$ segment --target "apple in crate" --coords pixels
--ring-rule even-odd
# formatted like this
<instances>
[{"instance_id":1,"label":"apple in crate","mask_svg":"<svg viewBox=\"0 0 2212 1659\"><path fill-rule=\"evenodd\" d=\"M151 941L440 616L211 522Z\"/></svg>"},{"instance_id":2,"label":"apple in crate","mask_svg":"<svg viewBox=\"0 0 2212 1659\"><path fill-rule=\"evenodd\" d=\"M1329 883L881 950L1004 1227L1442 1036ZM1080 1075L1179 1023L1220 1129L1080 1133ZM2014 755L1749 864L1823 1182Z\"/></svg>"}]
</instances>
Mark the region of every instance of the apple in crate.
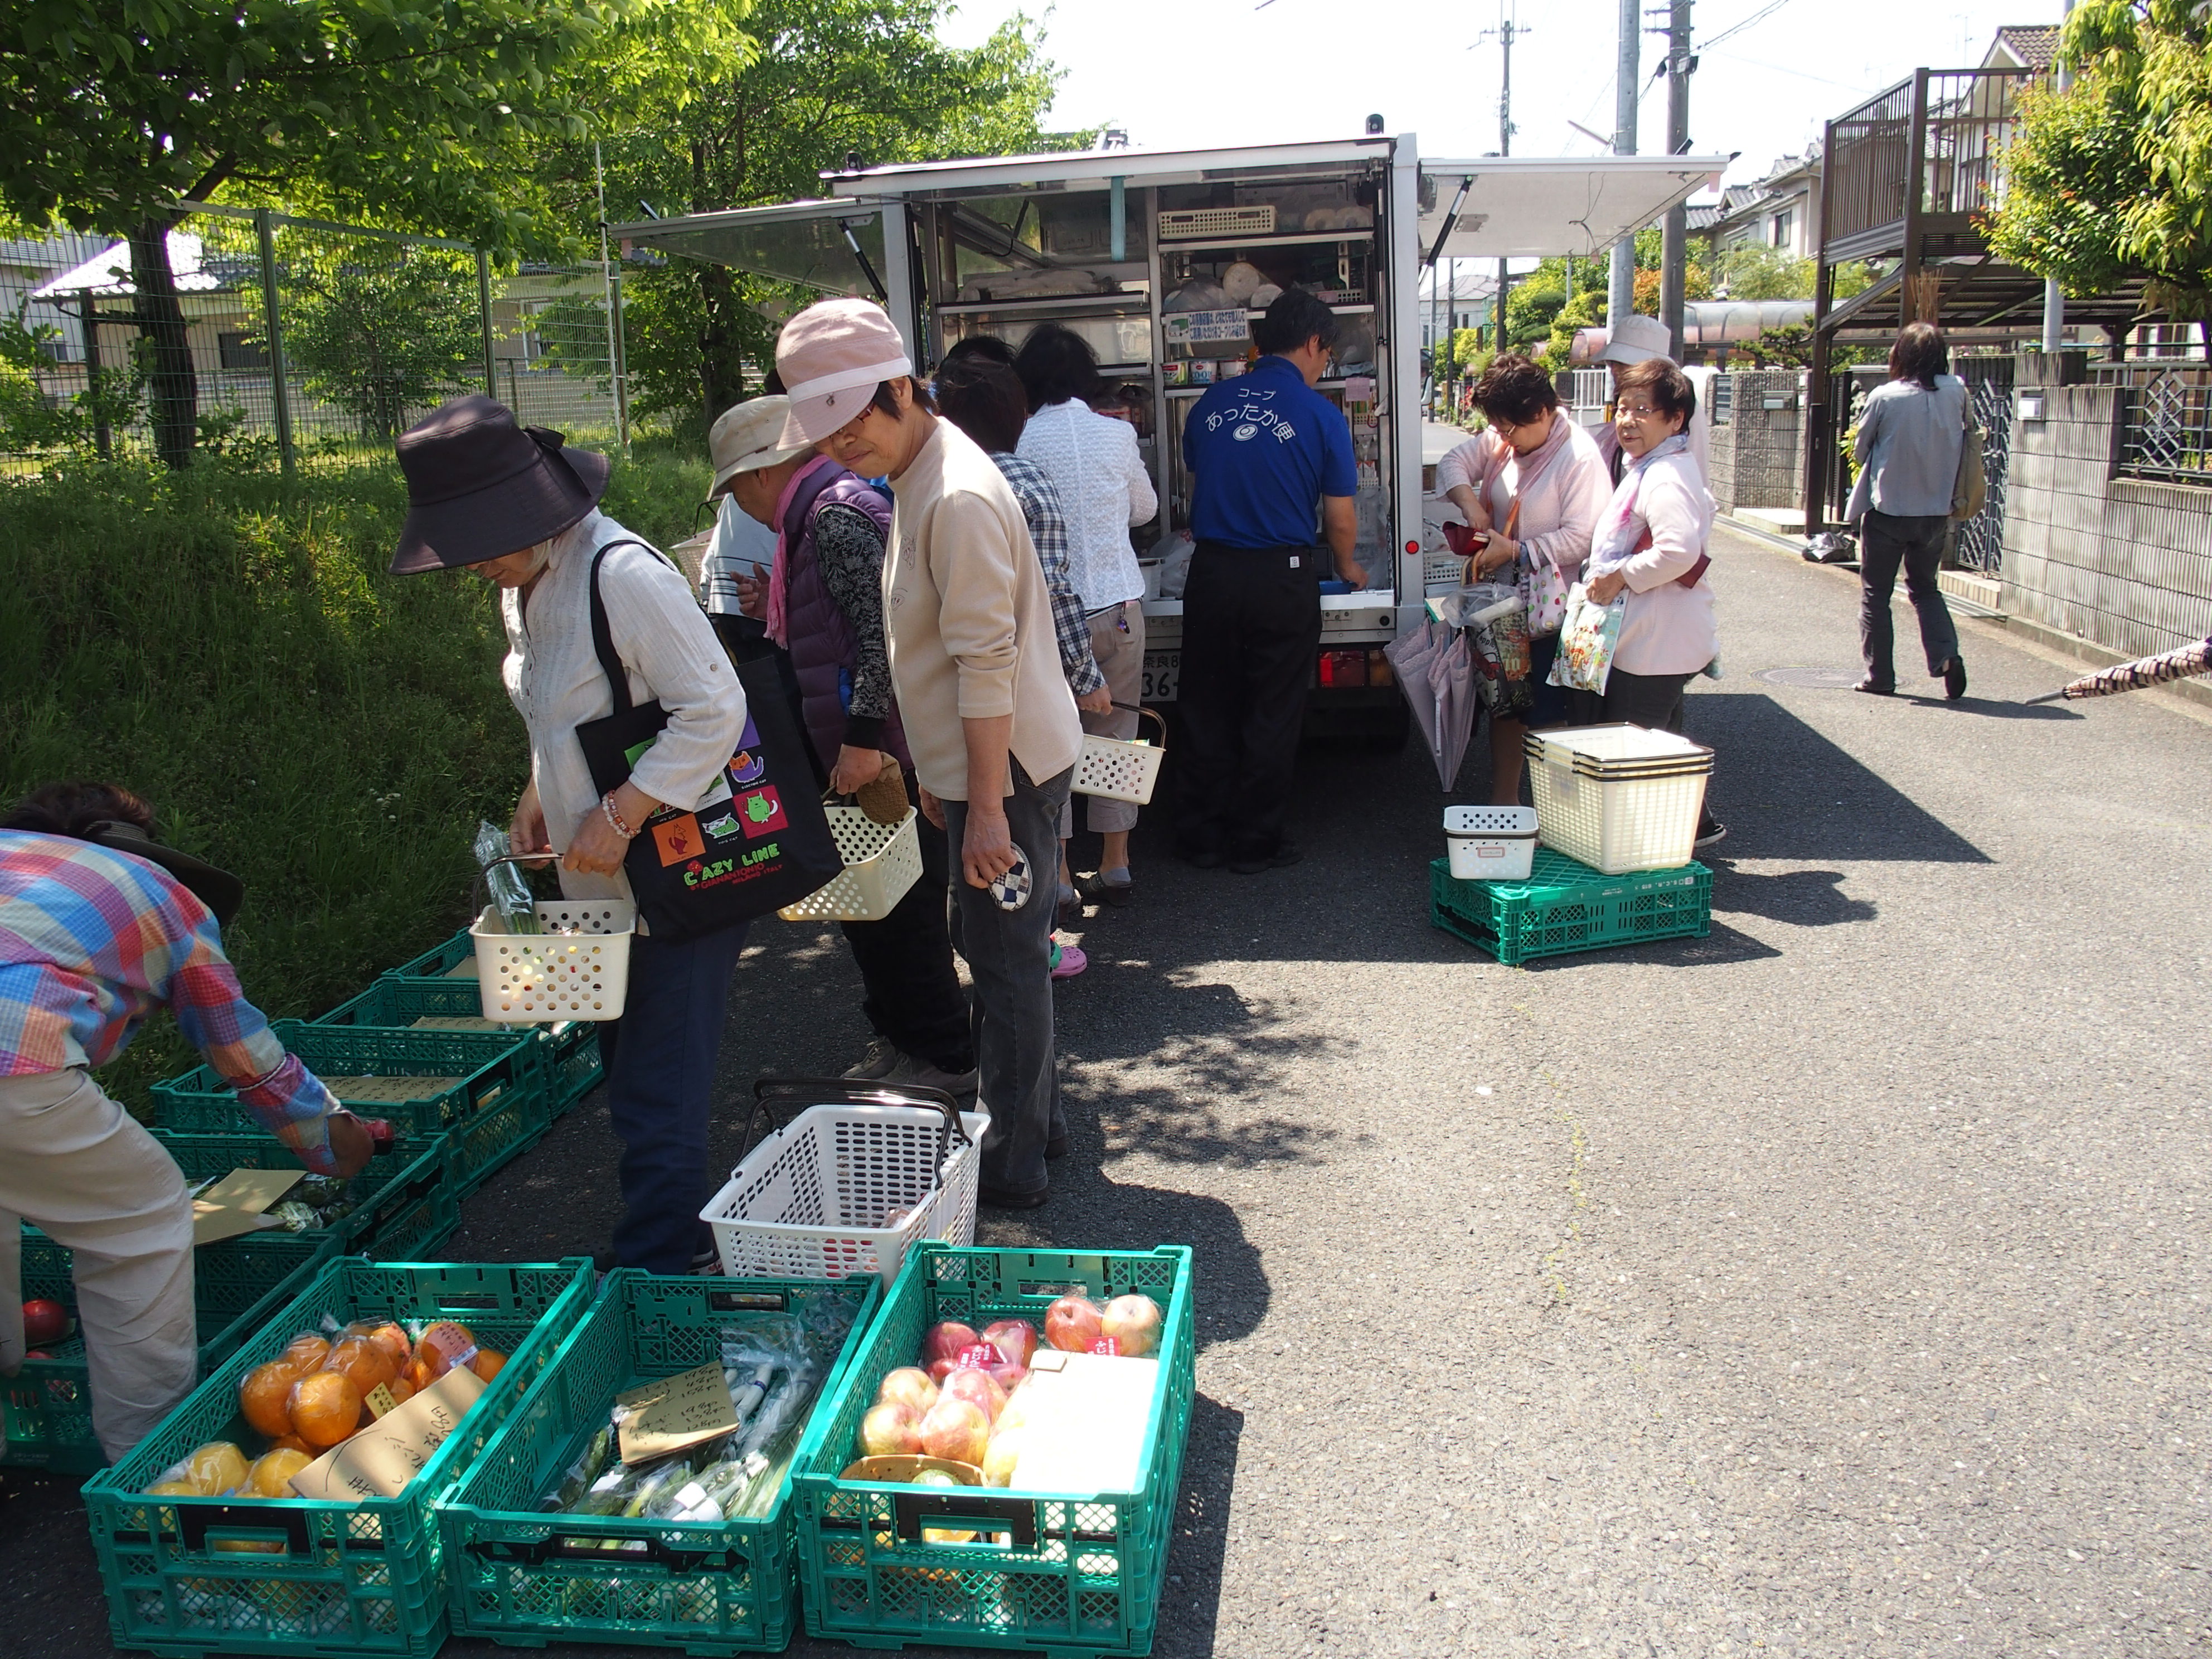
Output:
<instances>
[{"instance_id":1,"label":"apple in crate","mask_svg":"<svg viewBox=\"0 0 2212 1659\"><path fill-rule=\"evenodd\" d=\"M870 1457L917 1454L921 1450L921 1418L909 1405L895 1401L877 1405L864 1416L860 1436L862 1455Z\"/></svg>"},{"instance_id":2,"label":"apple in crate","mask_svg":"<svg viewBox=\"0 0 2212 1659\"><path fill-rule=\"evenodd\" d=\"M1087 1352L1102 1334L1103 1309L1085 1297L1070 1294L1055 1300L1047 1310L1044 1326L1045 1341L1053 1348L1066 1352Z\"/></svg>"},{"instance_id":3,"label":"apple in crate","mask_svg":"<svg viewBox=\"0 0 2212 1659\"><path fill-rule=\"evenodd\" d=\"M944 1397L967 1401L983 1411L988 1419L994 1421L1007 1400L1006 1391L989 1371L969 1364L954 1369L945 1378L943 1389Z\"/></svg>"},{"instance_id":4,"label":"apple in crate","mask_svg":"<svg viewBox=\"0 0 2212 1659\"><path fill-rule=\"evenodd\" d=\"M910 1407L918 1420L936 1401L939 1393L939 1386L923 1369L910 1366L898 1368L887 1374L879 1385L876 1403L902 1403Z\"/></svg>"},{"instance_id":5,"label":"apple in crate","mask_svg":"<svg viewBox=\"0 0 2212 1659\"><path fill-rule=\"evenodd\" d=\"M1121 1355L1140 1357L1154 1354L1158 1346L1164 1321L1159 1306L1148 1297L1133 1293L1116 1297L1107 1304L1101 1321L1101 1334L1115 1342Z\"/></svg>"},{"instance_id":6,"label":"apple in crate","mask_svg":"<svg viewBox=\"0 0 2212 1659\"><path fill-rule=\"evenodd\" d=\"M933 1380L941 1383L946 1375L960 1363L962 1352L981 1340L974 1328L957 1321L945 1321L933 1327L925 1335L920 1363Z\"/></svg>"},{"instance_id":7,"label":"apple in crate","mask_svg":"<svg viewBox=\"0 0 2212 1659\"><path fill-rule=\"evenodd\" d=\"M1037 1328L1027 1320L1005 1319L992 1323L982 1329L981 1339L997 1350L1006 1362L1026 1370L1031 1363L1040 1341Z\"/></svg>"},{"instance_id":8,"label":"apple in crate","mask_svg":"<svg viewBox=\"0 0 2212 1659\"><path fill-rule=\"evenodd\" d=\"M980 1466L988 1449L991 1425L984 1411L971 1401L948 1395L940 1398L921 1423L921 1450L930 1456Z\"/></svg>"}]
</instances>

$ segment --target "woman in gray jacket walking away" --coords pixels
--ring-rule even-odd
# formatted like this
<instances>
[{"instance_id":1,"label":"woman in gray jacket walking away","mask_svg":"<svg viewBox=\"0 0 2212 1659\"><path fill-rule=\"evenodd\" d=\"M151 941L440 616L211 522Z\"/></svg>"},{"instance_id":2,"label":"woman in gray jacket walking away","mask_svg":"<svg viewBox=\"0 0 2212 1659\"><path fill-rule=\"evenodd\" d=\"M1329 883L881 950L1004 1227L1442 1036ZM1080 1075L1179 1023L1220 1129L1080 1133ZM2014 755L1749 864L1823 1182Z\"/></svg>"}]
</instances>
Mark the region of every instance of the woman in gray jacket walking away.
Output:
<instances>
[{"instance_id":1,"label":"woman in gray jacket walking away","mask_svg":"<svg viewBox=\"0 0 2212 1659\"><path fill-rule=\"evenodd\" d=\"M1861 638L1865 674L1855 689L1871 695L1891 696L1895 690L1892 597L1900 564L1918 621L1929 676L1943 679L1948 699L1963 697L1967 684L1954 625L1938 585L1937 572L1948 532L1966 424L1966 389L1962 380L1948 374L1948 349L1938 329L1917 321L1902 329L1888 356L1889 381L1871 392L1862 410L1853 451L1861 470L1844 517L1861 525Z\"/></svg>"}]
</instances>

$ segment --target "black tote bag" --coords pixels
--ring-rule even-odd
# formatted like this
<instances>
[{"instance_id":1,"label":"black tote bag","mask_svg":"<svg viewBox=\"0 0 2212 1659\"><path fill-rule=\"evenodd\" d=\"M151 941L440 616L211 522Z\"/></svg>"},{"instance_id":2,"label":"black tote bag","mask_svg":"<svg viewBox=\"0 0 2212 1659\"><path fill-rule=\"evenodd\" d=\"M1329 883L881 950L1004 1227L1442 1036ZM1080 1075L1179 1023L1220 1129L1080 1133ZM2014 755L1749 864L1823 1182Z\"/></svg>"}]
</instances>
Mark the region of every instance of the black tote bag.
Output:
<instances>
[{"instance_id":1,"label":"black tote bag","mask_svg":"<svg viewBox=\"0 0 2212 1659\"><path fill-rule=\"evenodd\" d=\"M652 938L677 943L754 919L811 895L839 873L843 866L812 782L803 743L787 708L772 660L732 664L747 699L748 719L738 744L707 803L695 809L666 805L648 817L629 848L623 866ZM574 728L596 787L603 795L627 781L638 759L664 730L669 718L658 700L634 705L624 669L615 650L599 582L599 565L615 542L595 554L590 580L591 623L596 653L612 690L614 713Z\"/></svg>"}]
</instances>

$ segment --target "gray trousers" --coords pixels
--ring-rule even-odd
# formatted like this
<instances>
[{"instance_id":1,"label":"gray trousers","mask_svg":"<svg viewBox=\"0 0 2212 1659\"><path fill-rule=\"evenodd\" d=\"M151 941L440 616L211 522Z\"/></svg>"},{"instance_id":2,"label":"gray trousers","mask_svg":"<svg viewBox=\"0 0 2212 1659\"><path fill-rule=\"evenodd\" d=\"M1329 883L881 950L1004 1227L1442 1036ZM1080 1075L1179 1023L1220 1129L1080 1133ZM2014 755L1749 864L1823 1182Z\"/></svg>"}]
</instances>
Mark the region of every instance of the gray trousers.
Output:
<instances>
[{"instance_id":1,"label":"gray trousers","mask_svg":"<svg viewBox=\"0 0 2212 1659\"><path fill-rule=\"evenodd\" d=\"M198 1381L191 1210L177 1164L157 1142L81 1070L0 1077L0 1373L12 1373L24 1360L19 1221L27 1219L72 1252L75 1299L89 1375L94 1431L110 1461L121 1459L184 1399Z\"/></svg>"},{"instance_id":2,"label":"gray trousers","mask_svg":"<svg viewBox=\"0 0 2212 1659\"><path fill-rule=\"evenodd\" d=\"M1049 951L1059 858L1058 824L1073 775L1072 767L1039 785L1010 757L1013 790L1005 804L1011 837L1030 866L1033 886L1028 902L1011 913L1000 908L988 890L969 886L960 869L968 802L944 800L950 849L952 944L969 963L973 985L970 1020L979 1072L979 1104L991 1117L980 1168L983 1183L1012 1194L1033 1194L1048 1185L1044 1157L1047 1141L1066 1131L1057 1091Z\"/></svg>"},{"instance_id":3,"label":"gray trousers","mask_svg":"<svg viewBox=\"0 0 2212 1659\"><path fill-rule=\"evenodd\" d=\"M1863 518L1861 542L1861 630L1863 659L1869 679L1885 689L1894 685L1892 598L1900 565L1917 619L1929 674L1935 678L1960 650L1956 629L1939 586L1938 571L1950 520L1944 516L1897 516L1869 509Z\"/></svg>"}]
</instances>

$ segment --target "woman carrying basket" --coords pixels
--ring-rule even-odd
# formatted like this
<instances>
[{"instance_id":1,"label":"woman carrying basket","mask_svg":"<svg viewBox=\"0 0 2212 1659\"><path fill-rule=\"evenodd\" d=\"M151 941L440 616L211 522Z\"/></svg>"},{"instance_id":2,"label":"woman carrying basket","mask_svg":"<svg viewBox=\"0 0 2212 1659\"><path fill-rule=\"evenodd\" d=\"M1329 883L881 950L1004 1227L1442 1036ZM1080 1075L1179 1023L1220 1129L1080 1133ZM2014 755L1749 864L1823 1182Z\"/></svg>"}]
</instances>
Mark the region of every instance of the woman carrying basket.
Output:
<instances>
[{"instance_id":1,"label":"woman carrying basket","mask_svg":"<svg viewBox=\"0 0 2212 1659\"><path fill-rule=\"evenodd\" d=\"M679 569L596 507L611 471L605 456L565 448L562 434L518 425L509 409L474 393L444 404L396 442L410 507L391 568L396 575L464 567L497 586L508 641L503 682L530 734L531 772L509 833L514 851L559 859L561 890L568 899L632 898L623 862L639 826L664 804L704 805L742 738L747 707L734 670ZM625 1212L612 1237L611 1263L670 1275L712 1261L711 1236L698 1218L708 1195L708 1128L730 980L745 939L743 923L672 942L641 933L632 940L625 1016L599 1026ZM603 793L594 787L576 727L612 714L615 693L593 645L590 599L594 575L632 702L659 701L668 722L623 785Z\"/></svg>"}]
</instances>

